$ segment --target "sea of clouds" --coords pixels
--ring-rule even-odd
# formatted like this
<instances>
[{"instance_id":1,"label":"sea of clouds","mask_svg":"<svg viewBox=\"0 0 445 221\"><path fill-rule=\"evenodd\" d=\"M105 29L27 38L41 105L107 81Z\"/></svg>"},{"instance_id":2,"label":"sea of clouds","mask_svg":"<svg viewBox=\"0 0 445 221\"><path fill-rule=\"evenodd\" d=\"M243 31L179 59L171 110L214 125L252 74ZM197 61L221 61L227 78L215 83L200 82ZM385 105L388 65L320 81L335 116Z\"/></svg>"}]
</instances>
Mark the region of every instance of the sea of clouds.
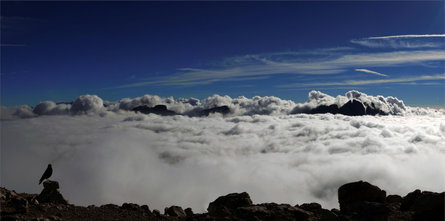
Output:
<instances>
[{"instance_id":1,"label":"sea of clouds","mask_svg":"<svg viewBox=\"0 0 445 221\"><path fill-rule=\"evenodd\" d=\"M81 205L131 202L149 205L151 209L160 209L172 205L191 207L198 212L204 212L209 203L219 196L234 192L248 191L255 203L272 202L296 204L315 201L327 208L338 207L337 188L348 181L366 180L393 194L405 195L416 188L440 192L444 191L445 181L445 109L416 108L405 106L401 100L393 97L371 96L353 90L342 96L332 97L317 91L311 91L307 102L300 104L274 97L233 98L215 95L204 100L163 98L151 95L111 102L105 101L94 95L81 96L73 102L57 104L51 101L46 101L34 106L1 107L1 185L22 192L37 193L41 191L38 181L48 163L52 163L54 171L52 179L60 182L62 194L72 203ZM307 114L301 113L321 105L342 105L352 99L356 99L364 103L371 103L390 115L384 116L346 116L338 114ZM153 106L163 104L171 110L185 115L165 116L140 114L129 110L141 105ZM229 115L213 114L207 117L189 117L194 111L226 105L232 110Z\"/></svg>"}]
</instances>

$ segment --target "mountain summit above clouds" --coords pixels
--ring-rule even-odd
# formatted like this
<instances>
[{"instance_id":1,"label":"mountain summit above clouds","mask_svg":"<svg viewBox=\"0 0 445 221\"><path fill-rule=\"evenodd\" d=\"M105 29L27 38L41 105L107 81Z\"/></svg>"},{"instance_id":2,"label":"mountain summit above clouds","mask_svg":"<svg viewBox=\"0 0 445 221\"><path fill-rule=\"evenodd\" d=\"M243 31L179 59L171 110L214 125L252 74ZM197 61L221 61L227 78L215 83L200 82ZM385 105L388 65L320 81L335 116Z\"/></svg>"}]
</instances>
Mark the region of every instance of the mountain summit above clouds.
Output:
<instances>
[{"instance_id":1,"label":"mountain summit above clouds","mask_svg":"<svg viewBox=\"0 0 445 221\"><path fill-rule=\"evenodd\" d=\"M403 115L407 112L408 108L403 101L394 97L372 96L354 90L348 92L343 96L332 97L319 91L311 91L308 96L308 100L303 103L298 103L288 100L283 100L277 97L271 96L247 98L243 96L233 98L226 96L214 95L203 100L202 101L194 98L184 99L185 98L175 99L173 97L163 98L156 95L145 95L141 97L131 98L125 98L115 102L104 101L96 95L82 95L72 102L56 103L52 101L44 101L32 107L26 105L11 107L2 107L2 119L21 118L37 117L43 115L73 115L96 114L105 114L109 112L135 111L147 114L151 113L162 115L183 115L197 117L207 116L217 113L230 116L261 115L284 115L304 113L307 114L321 114L325 113L349 115L349 116L372 115Z\"/></svg>"}]
</instances>

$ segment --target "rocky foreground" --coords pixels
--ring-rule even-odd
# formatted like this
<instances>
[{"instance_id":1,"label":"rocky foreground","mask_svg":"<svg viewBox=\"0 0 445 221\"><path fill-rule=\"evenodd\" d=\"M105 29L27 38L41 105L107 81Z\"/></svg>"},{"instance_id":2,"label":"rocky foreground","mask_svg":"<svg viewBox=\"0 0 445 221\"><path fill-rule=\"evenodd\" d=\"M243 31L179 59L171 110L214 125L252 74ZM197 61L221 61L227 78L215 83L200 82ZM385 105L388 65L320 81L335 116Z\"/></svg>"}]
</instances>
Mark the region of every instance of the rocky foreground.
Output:
<instances>
[{"instance_id":1,"label":"rocky foreground","mask_svg":"<svg viewBox=\"0 0 445 221\"><path fill-rule=\"evenodd\" d=\"M295 205L271 203L253 204L248 193L232 193L218 198L209 204L206 214L194 214L190 207L184 210L180 207L174 206L166 208L163 214L157 210L152 210L146 205L139 205L131 203L125 203L120 206L112 204L85 207L69 204L59 191L59 183L55 181L45 181L43 191L39 194L18 193L1 187L1 221L14 220L306 220L310 221L321 220L331 221L362 220L434 220L445 221L444 214L445 192L438 193L416 190L403 197L396 195L386 195L386 192L378 187L362 181L345 184L338 189L338 198L341 209L324 209L317 203L307 203L300 205Z\"/></svg>"}]
</instances>

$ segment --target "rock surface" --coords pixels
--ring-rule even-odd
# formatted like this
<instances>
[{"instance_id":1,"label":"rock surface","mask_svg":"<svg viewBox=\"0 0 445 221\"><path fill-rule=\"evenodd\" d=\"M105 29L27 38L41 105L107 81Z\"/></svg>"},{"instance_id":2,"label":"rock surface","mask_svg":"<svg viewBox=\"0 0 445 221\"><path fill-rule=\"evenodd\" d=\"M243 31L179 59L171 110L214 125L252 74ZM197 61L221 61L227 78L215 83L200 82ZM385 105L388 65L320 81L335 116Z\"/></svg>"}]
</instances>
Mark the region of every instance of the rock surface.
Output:
<instances>
[{"instance_id":1,"label":"rock surface","mask_svg":"<svg viewBox=\"0 0 445 221\"><path fill-rule=\"evenodd\" d=\"M52 181L48 180L43 183L44 188L37 198L36 199L41 203L47 203L68 204L68 201L64 199L62 195L59 191L59 183L56 181Z\"/></svg>"},{"instance_id":2,"label":"rock surface","mask_svg":"<svg viewBox=\"0 0 445 221\"><path fill-rule=\"evenodd\" d=\"M232 193L225 196L218 197L215 201L210 203L208 209L207 209L210 216L221 217L229 216L232 215L235 210L240 207L244 207L252 205L252 202L248 193L244 192L242 193Z\"/></svg>"},{"instance_id":3,"label":"rock surface","mask_svg":"<svg viewBox=\"0 0 445 221\"><path fill-rule=\"evenodd\" d=\"M386 196L386 192L375 186L366 182L361 181L345 184L338 189L339 196L340 210L336 209L329 210L325 209L318 203L305 203L301 205L292 206L288 204L267 203L257 204L253 203L248 193L233 193L219 197L208 205L208 213L195 214L190 207L184 210L178 206L167 207L163 216L158 210L150 211L148 205L141 205L130 203L125 203L121 206L110 204L99 206L92 205L85 207L68 204L58 190L59 186L58 182L52 181L47 181L43 191L40 195L35 194L19 193L0 187L1 211L1 220L156 220L206 220L210 221L229 220L262 220L329 221L370 220L374 221L385 220L393 221L412 220L419 220L444 221L444 210L445 192L438 193L416 190L403 197L396 195Z\"/></svg>"},{"instance_id":4,"label":"rock surface","mask_svg":"<svg viewBox=\"0 0 445 221\"><path fill-rule=\"evenodd\" d=\"M150 107L146 105L142 106L139 106L132 109L132 110L136 112L140 112L144 114L149 114L151 113L163 116L170 116L178 114L174 111L168 110L166 105L157 105L153 107Z\"/></svg>"},{"instance_id":5,"label":"rock surface","mask_svg":"<svg viewBox=\"0 0 445 221\"><path fill-rule=\"evenodd\" d=\"M336 104L328 105L330 106L324 105L320 105L316 107L305 112L305 113L312 114L323 114L327 113L336 114L341 114L350 116L375 115L387 115L389 114L375 107L374 103L369 104L365 103L363 103L355 99L352 99L340 107Z\"/></svg>"},{"instance_id":6,"label":"rock surface","mask_svg":"<svg viewBox=\"0 0 445 221\"><path fill-rule=\"evenodd\" d=\"M361 207L363 202L368 202L383 203L386 197L386 192L382 190L378 187L370 184L367 182L359 181L357 182L349 183L342 186L338 190L338 198L340 206L340 210L344 213L348 214L357 211L357 209Z\"/></svg>"}]
</instances>

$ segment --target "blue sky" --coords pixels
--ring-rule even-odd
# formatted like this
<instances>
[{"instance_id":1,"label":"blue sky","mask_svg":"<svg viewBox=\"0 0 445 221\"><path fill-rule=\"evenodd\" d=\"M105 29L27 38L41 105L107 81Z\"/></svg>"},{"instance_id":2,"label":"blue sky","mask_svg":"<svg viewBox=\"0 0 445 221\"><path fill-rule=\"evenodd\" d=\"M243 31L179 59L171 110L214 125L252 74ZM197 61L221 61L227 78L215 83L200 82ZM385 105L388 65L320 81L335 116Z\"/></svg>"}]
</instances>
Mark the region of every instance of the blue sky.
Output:
<instances>
[{"instance_id":1,"label":"blue sky","mask_svg":"<svg viewBox=\"0 0 445 221\"><path fill-rule=\"evenodd\" d=\"M126 97L134 97L150 94L164 96L204 98L216 94L233 96L275 96L300 102L306 101L309 90L315 89L335 96L353 89L373 95L396 96L410 105L445 105L445 2L212 2L9 2L1 1L1 105L36 104L44 100L71 101L81 94L94 94L111 101Z\"/></svg>"}]
</instances>

